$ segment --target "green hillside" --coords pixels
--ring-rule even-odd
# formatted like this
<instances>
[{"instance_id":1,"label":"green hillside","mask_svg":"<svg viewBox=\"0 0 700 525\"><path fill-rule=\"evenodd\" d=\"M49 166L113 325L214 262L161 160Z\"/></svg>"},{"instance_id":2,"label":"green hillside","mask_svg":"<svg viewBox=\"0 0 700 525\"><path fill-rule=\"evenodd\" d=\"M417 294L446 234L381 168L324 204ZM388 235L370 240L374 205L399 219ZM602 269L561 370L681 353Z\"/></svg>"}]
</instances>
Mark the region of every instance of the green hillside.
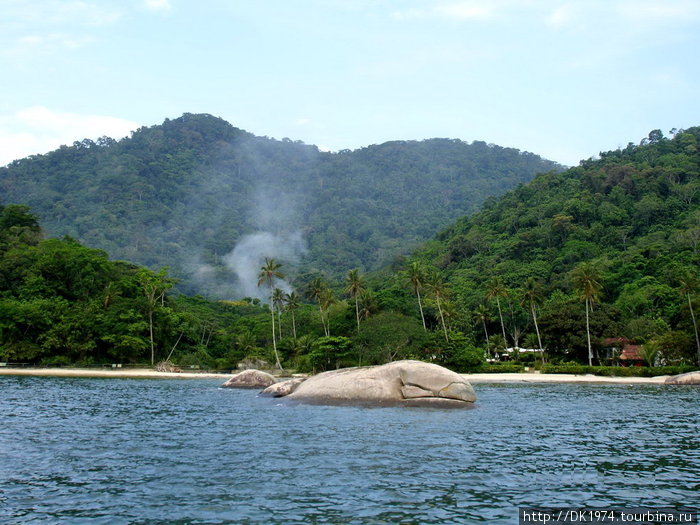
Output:
<instances>
[{"instance_id":1,"label":"green hillside","mask_svg":"<svg viewBox=\"0 0 700 525\"><path fill-rule=\"evenodd\" d=\"M581 280L587 276L590 287L590 329L596 358L605 359L603 338L624 337L636 343L645 343L645 352L659 351L658 357L669 363L688 362L700 357L700 345L696 345L695 315L700 254L700 128L694 127L665 138L658 129L640 144L601 154L599 159L583 161L579 166L560 173L543 174L498 199L488 199L482 211L461 219L441 233L416 254L412 261L441 270L449 288L452 325L473 334L483 345L488 332L492 347L502 345L505 328L507 346L538 347L532 312L533 297L543 346L558 359L587 361L586 302ZM501 327L499 304L504 321Z\"/></svg>"},{"instance_id":2,"label":"green hillside","mask_svg":"<svg viewBox=\"0 0 700 525\"><path fill-rule=\"evenodd\" d=\"M120 141L104 138L95 142L85 140L44 155L18 160L0 170L0 204L25 203L39 218L47 236L58 237L68 235L91 247L105 250L111 257L129 260L156 269L167 265L181 281L181 290L231 298L252 290L241 286L234 271L247 254L276 256L296 268L288 275L300 282L318 271L336 279L353 267L369 270L381 267L398 254L405 254L459 217L475 211L487 197L500 194L533 177L537 173L561 169L558 165L532 154L479 142L469 144L456 140L398 141L330 154L304 143L254 136L210 115L187 114L156 126L142 128ZM238 243L243 243L239 254L230 253ZM265 237L245 237L266 232Z\"/></svg>"},{"instance_id":3,"label":"green hillside","mask_svg":"<svg viewBox=\"0 0 700 525\"><path fill-rule=\"evenodd\" d=\"M700 260L700 128L690 128L668 139L654 131L641 145L607 153L565 172L544 174L497 199L488 200L483 210L456 222L407 259L398 258L377 272L348 271L340 284L314 279L286 292L280 288L294 265L273 259L252 268L260 295L275 298L271 307L257 300L213 302L172 292L173 280L164 272L153 272L129 263L110 260L104 252L83 246L73 239L43 239L36 217L24 206L0 206L0 361L57 364L147 363L170 358L181 366L229 369L246 357L305 371L381 363L404 358L423 359L459 370L516 371L527 365L553 371L655 375L684 372L700 362L700 342L695 318L700 308L699 264ZM636 345L639 360L666 368L583 368L587 364L620 365L621 337ZM503 353L506 346L538 347L541 339L546 365L531 353L511 356L515 363L486 365L484 357Z\"/></svg>"}]
</instances>

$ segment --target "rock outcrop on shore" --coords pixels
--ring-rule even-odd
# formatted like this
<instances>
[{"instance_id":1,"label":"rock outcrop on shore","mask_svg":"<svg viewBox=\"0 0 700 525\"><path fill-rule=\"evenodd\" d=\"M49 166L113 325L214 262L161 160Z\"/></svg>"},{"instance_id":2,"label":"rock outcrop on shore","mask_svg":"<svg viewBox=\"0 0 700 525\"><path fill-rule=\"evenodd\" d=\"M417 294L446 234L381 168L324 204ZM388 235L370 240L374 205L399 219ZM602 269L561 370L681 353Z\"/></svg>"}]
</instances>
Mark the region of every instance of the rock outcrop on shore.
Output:
<instances>
[{"instance_id":1,"label":"rock outcrop on shore","mask_svg":"<svg viewBox=\"0 0 700 525\"><path fill-rule=\"evenodd\" d=\"M686 385L700 385L700 371L694 371L678 375L672 376L666 379L665 384Z\"/></svg>"},{"instance_id":2,"label":"rock outcrop on shore","mask_svg":"<svg viewBox=\"0 0 700 525\"><path fill-rule=\"evenodd\" d=\"M261 393L261 395L275 397L284 397L290 395L301 383L308 378L296 378L276 383L264 389Z\"/></svg>"},{"instance_id":3,"label":"rock outcrop on shore","mask_svg":"<svg viewBox=\"0 0 700 525\"><path fill-rule=\"evenodd\" d=\"M462 376L438 365L418 361L406 360L379 366L341 369L322 373L301 381L296 379L277 384L263 391L264 394L310 403L331 404L388 405L468 407L477 399L473 389Z\"/></svg>"},{"instance_id":4,"label":"rock outcrop on shore","mask_svg":"<svg viewBox=\"0 0 700 525\"><path fill-rule=\"evenodd\" d=\"M276 383L275 378L270 374L259 370L251 369L236 374L223 384L220 386L227 388L266 388Z\"/></svg>"}]
</instances>

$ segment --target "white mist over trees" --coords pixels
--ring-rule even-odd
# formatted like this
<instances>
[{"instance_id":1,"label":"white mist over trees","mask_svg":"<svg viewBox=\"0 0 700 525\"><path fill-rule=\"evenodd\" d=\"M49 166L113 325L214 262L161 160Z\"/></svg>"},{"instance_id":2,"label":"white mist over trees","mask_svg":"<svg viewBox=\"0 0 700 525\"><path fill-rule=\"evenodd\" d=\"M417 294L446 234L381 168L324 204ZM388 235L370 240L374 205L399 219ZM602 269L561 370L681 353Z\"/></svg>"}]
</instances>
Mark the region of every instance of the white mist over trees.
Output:
<instances>
[{"instance_id":1,"label":"white mist over trees","mask_svg":"<svg viewBox=\"0 0 700 525\"><path fill-rule=\"evenodd\" d=\"M257 298L266 302L269 298L269 292L258 286L258 274L266 258L271 258L288 263L297 264L306 250L304 242L300 232L296 232L286 235L267 232L259 232L254 234L246 235L238 242L233 250L223 258L224 263L237 276L237 289L239 296ZM292 290L291 285L285 280L277 279L274 285L289 294Z\"/></svg>"},{"instance_id":2,"label":"white mist over trees","mask_svg":"<svg viewBox=\"0 0 700 525\"><path fill-rule=\"evenodd\" d=\"M237 246L250 244L252 250L266 243L280 250L265 255L278 258L292 275L308 275L325 271L332 280L341 281L349 269L374 270L411 251L457 218L477 210L488 197L501 194L540 173L561 168L533 154L479 142L468 143L451 139L389 142L356 150L328 153L300 142L257 137L210 115L187 114L156 126L141 128L124 140L81 141L48 154L19 160L0 170L0 203L27 203L39 217L48 236L69 235L90 246L105 250L112 258L128 260L153 268L169 267L181 291L228 299L240 294L235 282L250 280L238 273L242 265L240 251L231 253ZM306 251L300 249L299 236L305 240Z\"/></svg>"}]
</instances>

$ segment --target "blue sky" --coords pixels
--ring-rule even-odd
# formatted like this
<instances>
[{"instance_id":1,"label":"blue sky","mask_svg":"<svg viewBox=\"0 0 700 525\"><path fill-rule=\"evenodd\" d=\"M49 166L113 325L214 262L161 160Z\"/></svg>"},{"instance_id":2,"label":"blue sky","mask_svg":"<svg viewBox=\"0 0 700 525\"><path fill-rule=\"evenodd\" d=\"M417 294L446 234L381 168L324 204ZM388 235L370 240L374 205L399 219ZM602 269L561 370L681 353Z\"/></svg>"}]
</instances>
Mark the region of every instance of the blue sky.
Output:
<instances>
[{"instance_id":1,"label":"blue sky","mask_svg":"<svg viewBox=\"0 0 700 525\"><path fill-rule=\"evenodd\" d=\"M299 140L331 150L352 149L389 140L443 137L483 141L527 150L571 166L601 152L638 141L653 129L667 130L700 125L700 2L696 0L587 0L575 1L519 0L285 0L0 0L0 165L29 154L42 153L83 138L121 137L140 126L157 124L186 112L208 112L254 134Z\"/></svg>"}]
</instances>

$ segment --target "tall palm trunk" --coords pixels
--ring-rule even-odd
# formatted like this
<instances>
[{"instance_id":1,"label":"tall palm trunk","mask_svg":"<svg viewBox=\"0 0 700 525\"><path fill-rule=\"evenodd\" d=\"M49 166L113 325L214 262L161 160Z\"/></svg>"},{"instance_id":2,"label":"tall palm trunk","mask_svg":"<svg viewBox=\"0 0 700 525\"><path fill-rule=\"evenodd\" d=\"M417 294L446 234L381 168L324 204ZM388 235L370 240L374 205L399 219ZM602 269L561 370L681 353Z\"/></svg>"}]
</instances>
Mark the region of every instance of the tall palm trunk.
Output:
<instances>
[{"instance_id":1,"label":"tall palm trunk","mask_svg":"<svg viewBox=\"0 0 700 525\"><path fill-rule=\"evenodd\" d=\"M151 357L151 366L154 366L154 359L155 353L154 344L153 321L153 309L149 308L148 314L149 318L149 331L150 335Z\"/></svg>"},{"instance_id":2,"label":"tall palm trunk","mask_svg":"<svg viewBox=\"0 0 700 525\"><path fill-rule=\"evenodd\" d=\"M293 337L295 341L297 338L296 328L295 323L295 319L294 310L291 310L292 317L293 331Z\"/></svg>"},{"instance_id":3,"label":"tall palm trunk","mask_svg":"<svg viewBox=\"0 0 700 525\"><path fill-rule=\"evenodd\" d=\"M542 362L544 365L545 360L544 355L544 350L542 344L540 333L537 322L536 315L535 307L534 303L531 303L531 308L532 312L533 320L535 327L538 340L539 349L541 350L541 356Z\"/></svg>"},{"instance_id":4,"label":"tall palm trunk","mask_svg":"<svg viewBox=\"0 0 700 525\"><path fill-rule=\"evenodd\" d=\"M505 346L507 347L508 345L504 323L501 309L500 305L500 301L498 296L496 296L497 304L502 331Z\"/></svg>"},{"instance_id":5,"label":"tall palm trunk","mask_svg":"<svg viewBox=\"0 0 700 525\"><path fill-rule=\"evenodd\" d=\"M418 297L419 308L422 320L424 330L427 331L427 330L422 304L420 293L421 292L417 289L416 288L417 299Z\"/></svg>"},{"instance_id":6,"label":"tall palm trunk","mask_svg":"<svg viewBox=\"0 0 700 525\"><path fill-rule=\"evenodd\" d=\"M360 330L360 325L359 306L358 297L356 294L355 299L356 314L357 326L357 332L359 336Z\"/></svg>"},{"instance_id":7,"label":"tall palm trunk","mask_svg":"<svg viewBox=\"0 0 700 525\"><path fill-rule=\"evenodd\" d=\"M276 345L275 328L275 313L273 305L272 296L271 294L271 300L270 307L271 311L272 327L272 332L273 348L276 360L276 364L279 369L282 369L281 363L279 357Z\"/></svg>"},{"instance_id":8,"label":"tall palm trunk","mask_svg":"<svg viewBox=\"0 0 700 525\"><path fill-rule=\"evenodd\" d=\"M440 302L439 296L437 296L436 299L437 304L440 315L441 321L443 328L444 334L447 342L449 342L449 339L443 313Z\"/></svg>"},{"instance_id":9,"label":"tall palm trunk","mask_svg":"<svg viewBox=\"0 0 700 525\"><path fill-rule=\"evenodd\" d=\"M691 301L690 295L688 292L687 296L689 307L694 328L696 342L698 357L697 355L698 360L698 364L700 367L700 337L698 333L698 329Z\"/></svg>"},{"instance_id":10,"label":"tall palm trunk","mask_svg":"<svg viewBox=\"0 0 700 525\"><path fill-rule=\"evenodd\" d=\"M278 309L277 313L278 317L278 326L279 340L283 339L282 338L281 315L281 311Z\"/></svg>"},{"instance_id":11,"label":"tall palm trunk","mask_svg":"<svg viewBox=\"0 0 700 525\"><path fill-rule=\"evenodd\" d=\"M482 323L485 334L485 343L487 350L487 355L491 358L493 357L488 342L489 344L489 337L486 325L485 318L482 317Z\"/></svg>"},{"instance_id":12,"label":"tall palm trunk","mask_svg":"<svg viewBox=\"0 0 700 525\"><path fill-rule=\"evenodd\" d=\"M585 301L586 313L586 328L587 332L588 354L589 366L592 366L592 356L593 358L590 333L589 318L589 301L587 297Z\"/></svg>"},{"instance_id":13,"label":"tall palm trunk","mask_svg":"<svg viewBox=\"0 0 700 525\"><path fill-rule=\"evenodd\" d=\"M319 306L320 316L322 323L324 331L325 336L329 336L329 331L326 325L324 313L320 303L319 301Z\"/></svg>"}]
</instances>

